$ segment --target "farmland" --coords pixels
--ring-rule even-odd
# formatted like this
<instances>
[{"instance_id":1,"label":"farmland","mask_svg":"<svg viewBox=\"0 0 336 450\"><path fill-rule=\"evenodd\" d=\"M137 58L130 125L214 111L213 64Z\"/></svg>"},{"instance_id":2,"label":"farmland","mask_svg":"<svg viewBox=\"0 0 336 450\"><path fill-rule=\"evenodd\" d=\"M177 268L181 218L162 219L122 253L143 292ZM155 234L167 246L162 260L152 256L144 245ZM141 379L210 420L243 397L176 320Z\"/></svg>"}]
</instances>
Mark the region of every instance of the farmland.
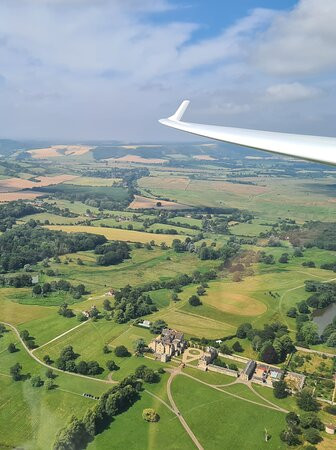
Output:
<instances>
[{"instance_id":1,"label":"farmland","mask_svg":"<svg viewBox=\"0 0 336 450\"><path fill-rule=\"evenodd\" d=\"M136 354L136 343L143 340L146 346L159 334L137 324L139 320L163 321L171 328L182 332L192 347L190 355L201 355L207 344L219 348L221 342L236 355L259 360L262 356L253 339L237 333L238 326L248 323L258 335L271 324L281 322L289 339L301 349L274 363L281 369L289 362L291 370L307 374L306 385L327 400L331 399L333 358L316 353L307 354L299 341L299 320L287 314L291 307L295 309L313 295L305 286L310 279L327 286L336 280L332 265L336 261L331 226L336 216L333 195L334 172L326 174L314 166L308 180L300 165L289 171L287 162L276 161L260 168L255 160L240 156L224 159L214 146L127 146L63 145L30 149L32 160L16 161L9 176L6 167L1 172L0 188L9 192L0 192L1 201L8 201L6 196L27 197L33 209L21 213L21 203L14 205L9 218L0 218L3 248L8 249L7 235L20 241L22 229L50 230L78 237L80 245L63 248L67 239L53 246L37 241L42 254L29 264L21 264L19 255L9 255L0 275L0 322L8 324L0 339L0 448L52 449L56 434L74 415L80 419L99 401L82 395L88 393L98 397L144 364L159 375L155 383L146 383L134 404L117 416L88 443L87 449L108 450L112 443L116 448L181 449L195 448L189 431L183 424L182 417L202 448L285 449L279 433L285 429L286 410L302 414L293 395L276 400L272 389L255 384L249 385L227 374L198 370L198 356L184 366L184 354L163 363L150 352ZM58 360L62 351L70 345L77 354L70 371L59 370ZM336 354L336 348L321 340L307 345L310 350ZM96 362L100 370L91 375L76 372L79 362ZM157 423L148 423L141 417L144 408L154 408L161 418ZM317 413L323 422L336 422L320 399L321 410ZM22 364L22 377L18 382L11 379L10 368L16 363ZM55 387L48 391L46 370L49 366L56 373ZM126 254L115 259L115 254L115 242L127 243ZM30 349L18 335L27 331L35 347ZM105 236L101 245L90 245L93 235ZM129 356L117 356L116 349L121 346L128 348ZM41 376L44 386L34 387L30 379ZM312 323L314 308L308 305L307 322ZM231 365L230 354L219 358L222 364ZM324 221L319 226L308 228L308 220ZM322 432L322 446L333 442ZM243 358L234 363L242 371L245 364ZM109 371L108 362L115 361L117 369ZM10 352L8 347L13 342L18 351ZM72 313L63 315L65 305ZM96 316L89 316L94 308L98 311ZM270 437L265 443L265 427ZM255 426L246 427L252 420Z\"/></svg>"},{"instance_id":2,"label":"farmland","mask_svg":"<svg viewBox=\"0 0 336 450\"><path fill-rule=\"evenodd\" d=\"M165 241L169 246L174 239L174 236L162 234L158 235L154 233L147 233L135 231L125 230L111 229L113 228L97 227L80 225L72 226L58 226L48 226L49 229L75 233L82 232L100 234L104 236L110 240L116 240L130 242L138 242L145 243L153 240L157 245Z\"/></svg>"}]
</instances>

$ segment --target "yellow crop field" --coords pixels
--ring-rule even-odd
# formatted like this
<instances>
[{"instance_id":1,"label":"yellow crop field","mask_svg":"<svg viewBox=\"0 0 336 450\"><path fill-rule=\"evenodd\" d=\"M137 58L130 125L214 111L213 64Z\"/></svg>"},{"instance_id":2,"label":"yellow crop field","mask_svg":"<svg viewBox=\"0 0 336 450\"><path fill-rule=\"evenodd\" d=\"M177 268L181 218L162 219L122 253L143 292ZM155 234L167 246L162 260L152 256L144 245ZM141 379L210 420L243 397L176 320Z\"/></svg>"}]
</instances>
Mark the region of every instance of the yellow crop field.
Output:
<instances>
[{"instance_id":1,"label":"yellow crop field","mask_svg":"<svg viewBox=\"0 0 336 450\"><path fill-rule=\"evenodd\" d=\"M65 184L71 184L83 186L108 186L106 187L112 186L120 181L120 179L118 178L108 178L88 177L77 177L76 179L67 181L66 180Z\"/></svg>"},{"instance_id":2,"label":"yellow crop field","mask_svg":"<svg viewBox=\"0 0 336 450\"><path fill-rule=\"evenodd\" d=\"M7 322L15 325L27 322L36 319L40 319L49 315L56 309L56 308L33 305L35 306L20 304L6 299L6 295L13 295L15 292L15 288L7 288L2 290L2 295L0 301L0 321Z\"/></svg>"},{"instance_id":3,"label":"yellow crop field","mask_svg":"<svg viewBox=\"0 0 336 450\"><path fill-rule=\"evenodd\" d=\"M69 226L59 226L55 225L46 227L53 230L59 230L67 232L83 232L103 235L109 240L114 240L130 242L135 242L146 243L152 240L157 244L164 242L168 245L171 245L172 241L176 239L176 235L158 234L127 230L116 229L104 227L98 227L81 225Z\"/></svg>"}]
</instances>

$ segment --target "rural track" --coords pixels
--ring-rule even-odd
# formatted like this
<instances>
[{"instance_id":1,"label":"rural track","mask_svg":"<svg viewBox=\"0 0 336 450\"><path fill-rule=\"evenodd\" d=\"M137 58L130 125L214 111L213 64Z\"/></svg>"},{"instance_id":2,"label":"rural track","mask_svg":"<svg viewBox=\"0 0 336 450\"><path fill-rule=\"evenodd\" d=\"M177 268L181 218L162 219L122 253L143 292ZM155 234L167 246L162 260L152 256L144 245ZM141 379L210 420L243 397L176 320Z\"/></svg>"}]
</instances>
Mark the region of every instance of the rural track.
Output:
<instances>
[{"instance_id":1,"label":"rural track","mask_svg":"<svg viewBox=\"0 0 336 450\"><path fill-rule=\"evenodd\" d=\"M180 413L176 405L171 392L171 384L175 376L181 373L181 366L177 367L179 368L173 370L167 382L167 392L168 398L174 411L178 418L181 424L192 440L197 448L200 450L204 450L204 449L199 442L187 423L183 417Z\"/></svg>"},{"instance_id":2,"label":"rural track","mask_svg":"<svg viewBox=\"0 0 336 450\"><path fill-rule=\"evenodd\" d=\"M45 367L53 370L57 372L63 373L69 375L69 374L75 376L86 379L103 382L107 384L112 384L111 382L107 380L99 379L85 375L80 374L72 372L68 372L61 369L56 368L42 361L36 356L34 355L33 351L29 349L21 337L19 332L15 326L6 322L0 322L6 326L10 327L15 333L19 339L24 348L31 357L39 364Z\"/></svg>"},{"instance_id":3,"label":"rural track","mask_svg":"<svg viewBox=\"0 0 336 450\"><path fill-rule=\"evenodd\" d=\"M31 350L33 352L36 350L40 349L57 340L71 332L89 322L90 322L91 318L86 321L81 323L57 336L49 341L41 345L36 348Z\"/></svg>"},{"instance_id":4,"label":"rural track","mask_svg":"<svg viewBox=\"0 0 336 450\"><path fill-rule=\"evenodd\" d=\"M180 371L179 374L185 376L186 376L198 382L214 389L220 392L225 393L228 395L253 404L266 408L287 413L288 411L279 407L274 404L270 405L262 404L257 402L227 391L209 383L207 383L196 378L189 374ZM262 396L263 400L265 399ZM241 383L244 384L246 383Z\"/></svg>"}]
</instances>

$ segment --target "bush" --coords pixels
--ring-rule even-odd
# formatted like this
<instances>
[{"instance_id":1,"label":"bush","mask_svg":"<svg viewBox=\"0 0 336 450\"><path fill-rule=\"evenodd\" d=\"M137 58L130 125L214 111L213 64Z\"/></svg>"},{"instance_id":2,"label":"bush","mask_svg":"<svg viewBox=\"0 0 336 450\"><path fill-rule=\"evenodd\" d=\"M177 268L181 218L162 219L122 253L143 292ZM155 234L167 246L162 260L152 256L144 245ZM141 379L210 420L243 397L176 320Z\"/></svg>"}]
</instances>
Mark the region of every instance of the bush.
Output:
<instances>
[{"instance_id":1,"label":"bush","mask_svg":"<svg viewBox=\"0 0 336 450\"><path fill-rule=\"evenodd\" d=\"M191 306L198 306L202 304L202 303L197 295L192 295L189 299L188 301Z\"/></svg>"},{"instance_id":2,"label":"bush","mask_svg":"<svg viewBox=\"0 0 336 450\"><path fill-rule=\"evenodd\" d=\"M119 365L118 367L116 363L114 363L116 362L112 360L108 360L106 363L106 366L109 371L114 371L119 369Z\"/></svg>"},{"instance_id":3,"label":"bush","mask_svg":"<svg viewBox=\"0 0 336 450\"><path fill-rule=\"evenodd\" d=\"M56 387L51 379L47 379L49 380L46 380L45 385L46 390L51 390L55 388Z\"/></svg>"},{"instance_id":4,"label":"bush","mask_svg":"<svg viewBox=\"0 0 336 450\"><path fill-rule=\"evenodd\" d=\"M31 378L31 385L34 387L41 387L44 383L40 376L35 376Z\"/></svg>"},{"instance_id":5,"label":"bush","mask_svg":"<svg viewBox=\"0 0 336 450\"><path fill-rule=\"evenodd\" d=\"M232 349L236 352L243 352L244 349L243 348L239 342L240 341L236 341L232 346Z\"/></svg>"},{"instance_id":6,"label":"bush","mask_svg":"<svg viewBox=\"0 0 336 450\"><path fill-rule=\"evenodd\" d=\"M13 353L17 351L17 349L14 343L11 343L9 344L7 349L9 353Z\"/></svg>"},{"instance_id":7,"label":"bush","mask_svg":"<svg viewBox=\"0 0 336 450\"><path fill-rule=\"evenodd\" d=\"M304 412L300 417L300 422L302 427L305 428L315 428L322 431L324 429L324 425L316 414L312 412Z\"/></svg>"},{"instance_id":8,"label":"bush","mask_svg":"<svg viewBox=\"0 0 336 450\"><path fill-rule=\"evenodd\" d=\"M336 405L329 405L324 408L324 410L330 414L335 415L336 415Z\"/></svg>"},{"instance_id":9,"label":"bush","mask_svg":"<svg viewBox=\"0 0 336 450\"><path fill-rule=\"evenodd\" d=\"M128 350L124 345L121 345L116 347L114 352L117 357L126 357L130 356L130 352Z\"/></svg>"},{"instance_id":10,"label":"bush","mask_svg":"<svg viewBox=\"0 0 336 450\"><path fill-rule=\"evenodd\" d=\"M142 415L143 419L148 422L158 422L160 418L160 417L156 411L154 409L150 408L147 408L143 410Z\"/></svg>"},{"instance_id":11,"label":"bush","mask_svg":"<svg viewBox=\"0 0 336 450\"><path fill-rule=\"evenodd\" d=\"M279 399L286 398L288 394L287 385L285 381L281 380L279 381L275 381L273 384L273 391L274 397Z\"/></svg>"},{"instance_id":12,"label":"bush","mask_svg":"<svg viewBox=\"0 0 336 450\"><path fill-rule=\"evenodd\" d=\"M309 389L306 388L297 394L296 398L297 404L302 410L307 411L318 411L319 407L319 405L317 401L312 394Z\"/></svg>"},{"instance_id":13,"label":"bush","mask_svg":"<svg viewBox=\"0 0 336 450\"><path fill-rule=\"evenodd\" d=\"M309 428L305 430L304 429L303 435L306 441L307 441L312 444L316 444L322 441L322 439L318 431L314 428Z\"/></svg>"}]
</instances>

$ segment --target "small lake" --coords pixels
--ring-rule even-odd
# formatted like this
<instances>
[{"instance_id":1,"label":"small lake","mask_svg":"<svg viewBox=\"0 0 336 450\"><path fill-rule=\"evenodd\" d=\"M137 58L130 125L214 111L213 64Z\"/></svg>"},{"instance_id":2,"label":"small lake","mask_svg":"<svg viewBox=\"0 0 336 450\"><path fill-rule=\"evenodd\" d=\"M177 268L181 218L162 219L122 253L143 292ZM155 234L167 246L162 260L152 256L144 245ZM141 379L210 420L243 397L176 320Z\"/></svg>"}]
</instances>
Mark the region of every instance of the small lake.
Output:
<instances>
[{"instance_id":1,"label":"small lake","mask_svg":"<svg viewBox=\"0 0 336 450\"><path fill-rule=\"evenodd\" d=\"M336 303L334 303L321 310L315 310L313 314L313 322L317 324L319 334L321 334L326 326L331 323L333 319L336 315Z\"/></svg>"}]
</instances>

